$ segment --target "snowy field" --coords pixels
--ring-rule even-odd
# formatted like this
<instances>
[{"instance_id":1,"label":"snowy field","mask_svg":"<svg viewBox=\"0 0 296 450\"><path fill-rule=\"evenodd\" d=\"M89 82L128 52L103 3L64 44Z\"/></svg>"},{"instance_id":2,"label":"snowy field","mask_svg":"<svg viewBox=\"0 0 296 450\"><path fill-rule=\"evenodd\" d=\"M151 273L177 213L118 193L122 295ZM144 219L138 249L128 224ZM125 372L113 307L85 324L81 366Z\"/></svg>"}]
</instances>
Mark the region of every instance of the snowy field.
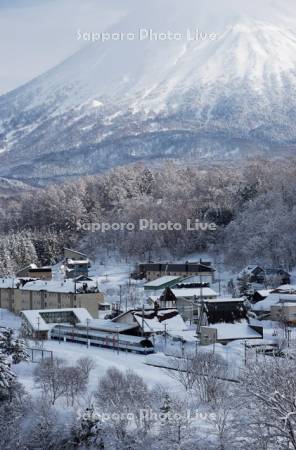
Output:
<instances>
[{"instance_id":1,"label":"snowy field","mask_svg":"<svg viewBox=\"0 0 296 450\"><path fill-rule=\"evenodd\" d=\"M156 346L158 353L147 356L96 347L92 347L88 348L84 345L50 340L44 342L44 350L52 351L54 357L64 359L68 365L74 365L79 358L87 356L94 360L95 368L90 374L89 393L93 392L96 388L99 378L104 375L108 368L113 367L122 370L132 369L145 380L150 387L157 384L161 384L172 389L176 393L181 387L168 376L165 370L159 366L170 367L169 361L172 356L180 356L195 352L196 347L195 343L188 343L183 346L180 342L176 342L171 339L167 339L166 345L162 337L158 337L156 341ZM224 359L231 368L230 377L236 378L243 367L245 363L245 358L252 359L256 358L255 350L248 348L246 354L245 341L237 341L225 345L217 344L204 347L198 347L199 350L218 354ZM37 363L23 362L13 367L13 369L28 391L37 396L40 392L34 387L33 374ZM5 310L1 310L0 321L0 326L5 326L17 330L21 327L21 322L19 317ZM283 330L279 328L275 328L275 324L270 322L264 322L264 337L266 343L270 343L283 335ZM28 341L29 347L35 348L35 343ZM293 334L292 339L296 339L296 335Z\"/></svg>"}]
</instances>

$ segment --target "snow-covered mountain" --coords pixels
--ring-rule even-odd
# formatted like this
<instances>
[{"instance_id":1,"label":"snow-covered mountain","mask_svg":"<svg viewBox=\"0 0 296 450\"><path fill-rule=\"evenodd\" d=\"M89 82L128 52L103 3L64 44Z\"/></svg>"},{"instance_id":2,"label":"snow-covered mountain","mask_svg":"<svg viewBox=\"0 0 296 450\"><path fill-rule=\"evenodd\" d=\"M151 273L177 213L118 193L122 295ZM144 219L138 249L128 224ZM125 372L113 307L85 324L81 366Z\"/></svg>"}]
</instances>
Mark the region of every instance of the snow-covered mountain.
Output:
<instances>
[{"instance_id":1,"label":"snow-covered mountain","mask_svg":"<svg viewBox=\"0 0 296 450\"><path fill-rule=\"evenodd\" d=\"M46 179L97 172L116 165L141 160L154 160L162 158L234 158L261 152L275 153L279 148L291 150L296 142L295 112L296 94L296 13L292 0L263 0L246 2L242 0L187 0L183 3L178 0L151 0L147 6L139 5L111 29L108 33L121 33L119 40L88 42L85 48L45 74L16 90L0 98L0 176ZM100 32L100 30L79 30L76 38L87 38L86 32Z\"/></svg>"}]
</instances>

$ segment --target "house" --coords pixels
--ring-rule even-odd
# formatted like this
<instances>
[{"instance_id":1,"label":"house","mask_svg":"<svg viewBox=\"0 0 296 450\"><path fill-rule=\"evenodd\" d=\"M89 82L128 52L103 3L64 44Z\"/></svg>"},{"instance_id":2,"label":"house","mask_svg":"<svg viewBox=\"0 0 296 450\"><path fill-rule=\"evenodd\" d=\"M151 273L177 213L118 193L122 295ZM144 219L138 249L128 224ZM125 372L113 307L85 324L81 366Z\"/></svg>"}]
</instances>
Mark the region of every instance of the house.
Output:
<instances>
[{"instance_id":1,"label":"house","mask_svg":"<svg viewBox=\"0 0 296 450\"><path fill-rule=\"evenodd\" d=\"M182 277L176 276L163 276L147 283L144 286L144 290L147 291L153 291L164 290L165 288L175 286L181 279L182 281Z\"/></svg>"},{"instance_id":2,"label":"house","mask_svg":"<svg viewBox=\"0 0 296 450\"><path fill-rule=\"evenodd\" d=\"M172 288L172 292L177 299L182 297L183 298L190 300L202 300L217 299L219 294L212 289L207 287L206 288L202 287L199 288L182 288L178 289Z\"/></svg>"},{"instance_id":3,"label":"house","mask_svg":"<svg viewBox=\"0 0 296 450\"><path fill-rule=\"evenodd\" d=\"M239 274L238 279L240 280L246 275L249 283L270 285L275 284L277 285L282 284L289 284L290 282L291 276L288 272L281 268L265 268L255 265L248 266Z\"/></svg>"},{"instance_id":4,"label":"house","mask_svg":"<svg viewBox=\"0 0 296 450\"><path fill-rule=\"evenodd\" d=\"M145 277L149 282L163 276L173 276L180 277L197 276L200 278L200 282L207 282L212 283L214 279L215 270L212 266L212 263L200 260L200 262L171 263L147 263L139 264L135 274L132 276L141 277Z\"/></svg>"},{"instance_id":5,"label":"house","mask_svg":"<svg viewBox=\"0 0 296 450\"><path fill-rule=\"evenodd\" d=\"M273 292L273 290L271 289L262 289L264 290L259 290L255 291L251 299L253 303L256 303L263 300L268 297L269 294Z\"/></svg>"},{"instance_id":6,"label":"house","mask_svg":"<svg viewBox=\"0 0 296 450\"><path fill-rule=\"evenodd\" d=\"M64 250L64 258L65 260L69 259L76 260L85 260L87 259L87 255L81 252L71 249L65 247Z\"/></svg>"},{"instance_id":7,"label":"house","mask_svg":"<svg viewBox=\"0 0 296 450\"><path fill-rule=\"evenodd\" d=\"M295 301L289 301L282 299L276 304L271 306L270 311L270 319L272 320L286 323L287 325L294 326L296 325L296 298Z\"/></svg>"},{"instance_id":8,"label":"house","mask_svg":"<svg viewBox=\"0 0 296 450\"><path fill-rule=\"evenodd\" d=\"M263 327L253 326L246 323L242 323L228 324L223 323L207 326L202 326L200 329L200 341L201 345L206 345L218 343L225 344L237 340L246 340L263 339Z\"/></svg>"},{"instance_id":9,"label":"house","mask_svg":"<svg viewBox=\"0 0 296 450\"><path fill-rule=\"evenodd\" d=\"M147 309L143 310L141 309L131 310L124 313L113 319L112 322L120 325L124 324L133 327L133 329L129 331L129 334L142 335L148 336L156 334L171 333L180 332L186 329L186 326L182 318L176 309L159 309L156 308L152 309Z\"/></svg>"},{"instance_id":10,"label":"house","mask_svg":"<svg viewBox=\"0 0 296 450\"><path fill-rule=\"evenodd\" d=\"M51 280L52 278L52 271L51 267L42 267L38 268L36 264L31 264L17 272L16 276L20 278L30 278L46 280Z\"/></svg>"},{"instance_id":11,"label":"house","mask_svg":"<svg viewBox=\"0 0 296 450\"><path fill-rule=\"evenodd\" d=\"M266 269L265 270L265 277L267 284L271 284L275 283L275 285L282 284L290 284L291 279L291 275L288 272L281 268L268 268Z\"/></svg>"},{"instance_id":12,"label":"house","mask_svg":"<svg viewBox=\"0 0 296 450\"><path fill-rule=\"evenodd\" d=\"M240 279L247 275L248 281L248 282L253 283L264 284L265 280L265 272L263 268L257 265L249 265L241 271L238 277L238 279Z\"/></svg>"},{"instance_id":13,"label":"house","mask_svg":"<svg viewBox=\"0 0 296 450\"><path fill-rule=\"evenodd\" d=\"M244 305L245 301L243 298L235 299L218 297L218 294L210 288L200 288L196 289L190 288L175 289L167 288L162 294L161 296L150 296L150 303L154 305L159 305L160 308L176 308L179 312L185 321L195 322L199 319L201 312L201 305L203 302L203 312L205 312L208 317L209 324L218 321L224 321L231 322L246 317L246 309ZM200 295L200 290L202 290L202 295Z\"/></svg>"},{"instance_id":14,"label":"house","mask_svg":"<svg viewBox=\"0 0 296 450\"><path fill-rule=\"evenodd\" d=\"M61 267L64 271L66 278L76 278L82 276L88 277L88 271L91 266L88 258L85 254L78 251L67 248L64 248L64 265Z\"/></svg>"},{"instance_id":15,"label":"house","mask_svg":"<svg viewBox=\"0 0 296 450\"><path fill-rule=\"evenodd\" d=\"M219 297L216 299L205 300L204 305L204 312L207 318L207 322L210 324L215 324L220 322L227 323L234 323L243 319L246 319L247 315L247 309L244 298Z\"/></svg>"},{"instance_id":16,"label":"house","mask_svg":"<svg viewBox=\"0 0 296 450\"><path fill-rule=\"evenodd\" d=\"M259 317L270 318L271 314L272 307L280 303L292 303L296 302L296 291L292 291L288 292L279 288L270 293L264 300L258 302L251 307L252 311ZM277 317L274 313L272 317Z\"/></svg>"},{"instance_id":17,"label":"house","mask_svg":"<svg viewBox=\"0 0 296 450\"><path fill-rule=\"evenodd\" d=\"M79 260L67 259L64 266L65 270L65 274L66 278L75 278L75 279L80 276L83 276L88 277L88 271L90 267L90 262L88 259L84 260Z\"/></svg>"}]
</instances>

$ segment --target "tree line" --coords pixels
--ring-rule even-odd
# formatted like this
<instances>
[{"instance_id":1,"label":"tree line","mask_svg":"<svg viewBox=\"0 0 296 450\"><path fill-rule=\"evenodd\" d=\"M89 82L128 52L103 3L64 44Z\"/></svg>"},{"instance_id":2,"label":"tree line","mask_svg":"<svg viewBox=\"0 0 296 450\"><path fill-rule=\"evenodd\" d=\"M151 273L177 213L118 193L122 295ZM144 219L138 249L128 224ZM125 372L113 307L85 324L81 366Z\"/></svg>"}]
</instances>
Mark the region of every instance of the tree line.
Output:
<instances>
[{"instance_id":1,"label":"tree line","mask_svg":"<svg viewBox=\"0 0 296 450\"><path fill-rule=\"evenodd\" d=\"M126 257L144 260L182 257L196 251L206 251L223 254L227 265L234 267L241 267L251 262L273 266L284 266L290 269L296 265L296 237L293 227L296 215L296 159L268 161L258 159L238 164L231 167L218 166L204 167L166 163L153 167L138 165L116 168L106 173L40 189L25 193L11 206L2 211L0 234L0 247L6 261L11 260L11 264L0 269L7 272L29 260L35 259L43 263L50 263L59 259L63 245L76 246L87 252L94 258L99 254L117 252ZM183 226L180 230L141 231L137 226L141 218L158 223L177 222ZM109 230L104 233L98 230L93 233L81 224L132 223L137 225L133 230ZM189 231L186 226L187 219L206 223L216 223L216 231L203 230Z\"/></svg>"}]
</instances>

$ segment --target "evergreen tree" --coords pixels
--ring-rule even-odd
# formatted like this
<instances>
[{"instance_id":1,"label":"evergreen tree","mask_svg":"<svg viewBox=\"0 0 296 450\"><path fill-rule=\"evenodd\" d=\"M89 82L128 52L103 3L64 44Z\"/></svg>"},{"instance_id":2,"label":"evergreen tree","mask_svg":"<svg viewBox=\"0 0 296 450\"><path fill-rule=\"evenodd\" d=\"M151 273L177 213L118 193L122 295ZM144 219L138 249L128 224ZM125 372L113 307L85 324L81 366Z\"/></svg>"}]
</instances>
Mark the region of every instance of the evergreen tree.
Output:
<instances>
[{"instance_id":1,"label":"evergreen tree","mask_svg":"<svg viewBox=\"0 0 296 450\"><path fill-rule=\"evenodd\" d=\"M103 433L103 425L99 416L96 412L93 406L92 406L84 411L79 419L78 427L75 431L75 435L74 442L77 447L83 446L90 447L96 446L96 448L102 450L105 448L104 444Z\"/></svg>"},{"instance_id":2,"label":"evergreen tree","mask_svg":"<svg viewBox=\"0 0 296 450\"><path fill-rule=\"evenodd\" d=\"M23 340L16 337L13 330L7 328L0 330L0 351L4 354L12 357L13 364L17 364L23 361L29 361L29 356L26 350L26 346Z\"/></svg>"},{"instance_id":3,"label":"evergreen tree","mask_svg":"<svg viewBox=\"0 0 296 450\"><path fill-rule=\"evenodd\" d=\"M249 275L247 271L245 270L244 270L238 279L238 285L239 291L241 295L248 295L250 290L252 286L249 280Z\"/></svg>"},{"instance_id":4,"label":"evergreen tree","mask_svg":"<svg viewBox=\"0 0 296 450\"><path fill-rule=\"evenodd\" d=\"M11 370L9 361L7 357L7 356L0 352L0 401L2 401L8 398L10 394L9 393L11 387L14 381L15 377L15 376Z\"/></svg>"}]
</instances>

